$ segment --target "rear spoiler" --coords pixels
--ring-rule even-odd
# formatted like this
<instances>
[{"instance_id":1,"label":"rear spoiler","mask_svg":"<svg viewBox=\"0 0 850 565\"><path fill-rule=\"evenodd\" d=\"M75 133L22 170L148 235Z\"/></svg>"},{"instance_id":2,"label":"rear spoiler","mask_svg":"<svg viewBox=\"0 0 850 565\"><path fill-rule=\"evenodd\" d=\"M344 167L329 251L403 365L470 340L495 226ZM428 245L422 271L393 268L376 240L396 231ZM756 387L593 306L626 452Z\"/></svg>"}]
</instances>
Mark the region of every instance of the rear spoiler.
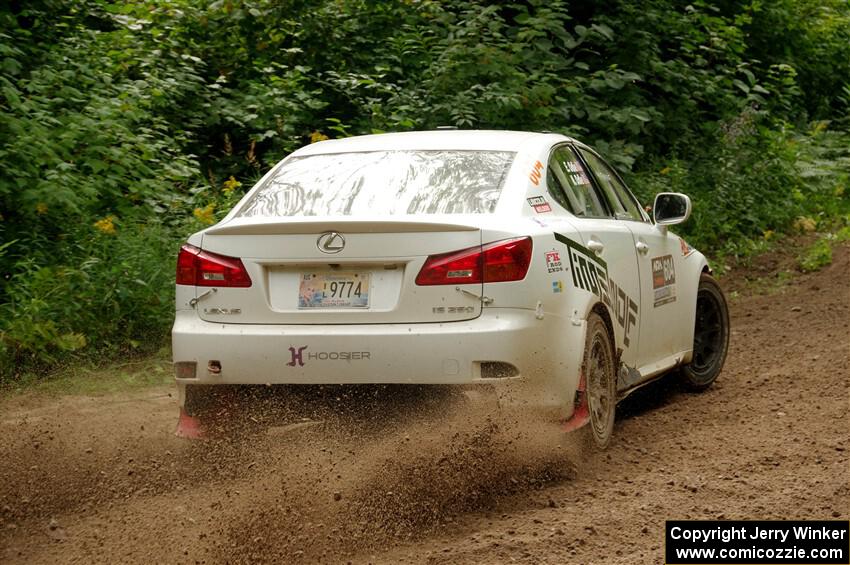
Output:
<instances>
[{"instance_id":1,"label":"rear spoiler","mask_svg":"<svg viewBox=\"0 0 850 565\"><path fill-rule=\"evenodd\" d=\"M313 234L328 231L341 231L347 233L395 233L428 232L477 231L481 227L470 223L449 221L440 216L430 220L426 217L400 217L396 219L378 220L310 217L276 218L239 218L208 228L203 234L208 235L271 235L294 234Z\"/></svg>"}]
</instances>

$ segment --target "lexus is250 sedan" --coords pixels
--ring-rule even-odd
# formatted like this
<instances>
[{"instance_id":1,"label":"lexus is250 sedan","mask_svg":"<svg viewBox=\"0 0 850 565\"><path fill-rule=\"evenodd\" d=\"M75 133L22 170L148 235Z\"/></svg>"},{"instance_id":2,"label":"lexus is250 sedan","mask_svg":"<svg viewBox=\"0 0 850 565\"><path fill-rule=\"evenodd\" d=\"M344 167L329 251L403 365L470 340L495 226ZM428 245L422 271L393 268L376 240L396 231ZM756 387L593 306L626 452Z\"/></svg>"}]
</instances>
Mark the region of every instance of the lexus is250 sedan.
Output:
<instances>
[{"instance_id":1,"label":"lexus is250 sedan","mask_svg":"<svg viewBox=\"0 0 850 565\"><path fill-rule=\"evenodd\" d=\"M616 403L632 390L676 368L692 389L707 388L721 372L730 338L727 305L703 255L667 229L689 218L691 201L677 192L657 194L650 218L611 166L594 150L574 139L551 133L441 130L373 135L318 142L295 151L270 170L219 223L192 235L178 253L173 353L181 412L178 434L193 435L198 401L217 385L268 384L424 383L468 386L521 381L534 382L541 407L557 409L566 429L582 427L600 448L611 441Z\"/></svg>"}]
</instances>

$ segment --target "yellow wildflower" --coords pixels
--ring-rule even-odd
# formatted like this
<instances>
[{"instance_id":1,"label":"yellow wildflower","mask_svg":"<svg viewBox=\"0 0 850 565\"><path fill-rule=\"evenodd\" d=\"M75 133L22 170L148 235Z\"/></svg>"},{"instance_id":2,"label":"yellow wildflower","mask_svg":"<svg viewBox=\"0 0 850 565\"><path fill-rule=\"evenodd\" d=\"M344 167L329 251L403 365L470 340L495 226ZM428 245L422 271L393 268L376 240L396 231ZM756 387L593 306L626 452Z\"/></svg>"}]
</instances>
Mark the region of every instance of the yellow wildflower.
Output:
<instances>
[{"instance_id":1,"label":"yellow wildflower","mask_svg":"<svg viewBox=\"0 0 850 565\"><path fill-rule=\"evenodd\" d=\"M766 240L770 240L774 235L774 230L765 230L763 233L763 238Z\"/></svg>"},{"instance_id":2,"label":"yellow wildflower","mask_svg":"<svg viewBox=\"0 0 850 565\"><path fill-rule=\"evenodd\" d=\"M671 168L668 166L669 167L664 167L664 168L660 170L660 174L665 175L669 174L671 172Z\"/></svg>"},{"instance_id":3,"label":"yellow wildflower","mask_svg":"<svg viewBox=\"0 0 850 565\"><path fill-rule=\"evenodd\" d=\"M110 215L97 221L93 225L97 230L104 234L110 235L114 235L116 233L116 229L114 225L114 221L115 217Z\"/></svg>"},{"instance_id":4,"label":"yellow wildflower","mask_svg":"<svg viewBox=\"0 0 850 565\"><path fill-rule=\"evenodd\" d=\"M223 183L223 191L225 195L229 195L234 192L234 190L243 185L233 177L235 176L230 176L228 180Z\"/></svg>"},{"instance_id":5,"label":"yellow wildflower","mask_svg":"<svg viewBox=\"0 0 850 565\"><path fill-rule=\"evenodd\" d=\"M47 213L48 209L47 205L42 202L40 202L36 204L36 211L39 215L43 215Z\"/></svg>"},{"instance_id":6,"label":"yellow wildflower","mask_svg":"<svg viewBox=\"0 0 850 565\"><path fill-rule=\"evenodd\" d=\"M801 216L796 219L793 226L797 231L804 232L810 232L815 231L816 227L816 223L814 219L807 217Z\"/></svg>"},{"instance_id":7,"label":"yellow wildflower","mask_svg":"<svg viewBox=\"0 0 850 565\"><path fill-rule=\"evenodd\" d=\"M318 131L315 131L310 134L310 137L311 143L315 143L321 141L323 141L329 139L328 136L325 135Z\"/></svg>"},{"instance_id":8,"label":"yellow wildflower","mask_svg":"<svg viewBox=\"0 0 850 565\"><path fill-rule=\"evenodd\" d=\"M207 225L212 225L215 221L213 215L215 204L211 203L202 208L194 208L193 214L200 222Z\"/></svg>"}]
</instances>

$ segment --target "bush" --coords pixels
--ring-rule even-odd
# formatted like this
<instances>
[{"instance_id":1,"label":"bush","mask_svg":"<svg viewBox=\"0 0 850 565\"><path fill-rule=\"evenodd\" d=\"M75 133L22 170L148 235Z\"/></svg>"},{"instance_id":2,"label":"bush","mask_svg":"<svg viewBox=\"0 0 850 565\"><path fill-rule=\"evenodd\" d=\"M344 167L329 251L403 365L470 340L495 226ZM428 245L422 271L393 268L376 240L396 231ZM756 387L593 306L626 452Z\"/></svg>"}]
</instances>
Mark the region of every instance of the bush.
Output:
<instances>
[{"instance_id":1,"label":"bush","mask_svg":"<svg viewBox=\"0 0 850 565\"><path fill-rule=\"evenodd\" d=\"M694 205L692 220L677 230L690 239L692 244L704 250L732 254L746 253L751 239L769 239L774 233L795 231L799 217L809 217L814 224L835 218L850 211L850 199L846 190L850 177L850 134L825 130L821 121L806 133L799 133L788 127L769 128L759 124L758 118L748 111L721 126L714 141L686 156L655 161L652 171L631 175L632 186L643 201L650 202L656 193L665 191L682 192L691 195Z\"/></svg>"},{"instance_id":2,"label":"bush","mask_svg":"<svg viewBox=\"0 0 850 565\"><path fill-rule=\"evenodd\" d=\"M116 219L78 227L64 236L55 249L59 260L45 266L32 259L19 260L9 284L5 302L0 307L0 355L13 363L3 363L7 368L49 364L85 350L87 355L103 356L125 355L159 348L173 318L173 283L176 253L184 228L169 227L156 220L141 223L121 222Z\"/></svg>"}]
</instances>

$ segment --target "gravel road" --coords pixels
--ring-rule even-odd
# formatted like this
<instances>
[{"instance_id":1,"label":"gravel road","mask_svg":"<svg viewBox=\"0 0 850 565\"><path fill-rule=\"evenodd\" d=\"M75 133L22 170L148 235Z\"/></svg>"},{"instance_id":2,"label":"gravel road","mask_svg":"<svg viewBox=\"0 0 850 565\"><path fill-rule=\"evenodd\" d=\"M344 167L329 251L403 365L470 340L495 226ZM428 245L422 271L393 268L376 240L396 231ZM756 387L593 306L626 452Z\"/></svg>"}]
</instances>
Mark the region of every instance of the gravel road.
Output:
<instances>
[{"instance_id":1,"label":"gravel road","mask_svg":"<svg viewBox=\"0 0 850 565\"><path fill-rule=\"evenodd\" d=\"M758 259L754 265L732 271L723 281L730 295L733 327L729 360L717 384L703 394L689 394L668 377L635 393L621 405L612 448L602 453L582 451L576 440L538 417L496 412L490 404L440 389L363 388L289 392L275 399L260 398L238 432L211 440L190 442L172 437L176 416L175 392L170 386L100 397L15 395L0 400L0 563L348 563L662 563L664 519L850 519L850 394L850 247L839 247L831 266L774 288L772 274L789 266L790 256L779 253Z\"/></svg>"}]
</instances>

